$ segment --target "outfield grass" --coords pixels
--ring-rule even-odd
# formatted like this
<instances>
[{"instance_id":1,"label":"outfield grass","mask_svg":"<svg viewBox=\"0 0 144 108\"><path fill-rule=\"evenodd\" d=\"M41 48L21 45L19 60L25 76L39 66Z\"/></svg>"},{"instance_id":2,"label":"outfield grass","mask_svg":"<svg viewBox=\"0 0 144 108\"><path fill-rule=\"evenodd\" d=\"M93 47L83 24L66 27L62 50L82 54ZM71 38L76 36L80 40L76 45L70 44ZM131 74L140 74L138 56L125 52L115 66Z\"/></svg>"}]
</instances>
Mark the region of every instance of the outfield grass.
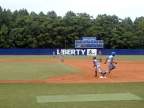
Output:
<instances>
[{"instance_id":1,"label":"outfield grass","mask_svg":"<svg viewBox=\"0 0 144 108\"><path fill-rule=\"evenodd\" d=\"M124 60L133 60L136 61L134 60L143 61L144 59L144 55L119 55L121 56L116 56L116 58Z\"/></svg>"},{"instance_id":2,"label":"outfield grass","mask_svg":"<svg viewBox=\"0 0 144 108\"><path fill-rule=\"evenodd\" d=\"M0 108L116 108L143 108L144 106L144 92L143 94L144 88L144 83L117 83L115 84L1 84L0 87ZM73 95L79 94L77 95L83 94L81 95L90 94L110 94L112 93L130 93L140 97L143 100L131 101L130 100L124 101L126 100L120 101L101 101L81 102L54 102L42 103L38 103L36 99L37 96L64 95Z\"/></svg>"},{"instance_id":3,"label":"outfield grass","mask_svg":"<svg viewBox=\"0 0 144 108\"><path fill-rule=\"evenodd\" d=\"M35 59L33 60L38 59L50 59L48 60L53 59L53 56L41 55L0 55L0 59L28 59L32 60Z\"/></svg>"},{"instance_id":4,"label":"outfield grass","mask_svg":"<svg viewBox=\"0 0 144 108\"><path fill-rule=\"evenodd\" d=\"M114 57L120 60L144 60L144 55L117 55ZM92 59L92 56L65 56L66 59L81 59L79 60L86 59ZM106 55L101 55L99 56L98 54L98 57L102 57L100 58L104 59L108 56Z\"/></svg>"},{"instance_id":5,"label":"outfield grass","mask_svg":"<svg viewBox=\"0 0 144 108\"><path fill-rule=\"evenodd\" d=\"M34 80L47 79L49 77L62 75L70 73L78 72L78 69L74 68L64 64L60 63L0 63L0 80Z\"/></svg>"},{"instance_id":6,"label":"outfield grass","mask_svg":"<svg viewBox=\"0 0 144 108\"><path fill-rule=\"evenodd\" d=\"M58 60L55 60L53 57L49 56L0 56L0 60L3 62L0 62L0 80L40 80L47 79L49 77L57 76L72 73L79 72L79 70L78 69L68 65L64 64ZM6 60L11 60L13 61L8 61ZM24 63L23 61L24 59ZM44 59L44 63L43 61Z\"/></svg>"},{"instance_id":7,"label":"outfield grass","mask_svg":"<svg viewBox=\"0 0 144 108\"><path fill-rule=\"evenodd\" d=\"M27 59L32 60L39 59L44 60L48 59L46 60L52 60L55 58L53 56L41 55L16 55L18 56L14 55L1 55L0 58L2 60L12 59L15 60L13 59L18 60L23 60ZM115 57L120 59L131 60L144 60L144 55L116 55ZM65 59L90 59L93 57L91 56L64 56ZM102 58L104 58L108 55L101 55Z\"/></svg>"}]
</instances>

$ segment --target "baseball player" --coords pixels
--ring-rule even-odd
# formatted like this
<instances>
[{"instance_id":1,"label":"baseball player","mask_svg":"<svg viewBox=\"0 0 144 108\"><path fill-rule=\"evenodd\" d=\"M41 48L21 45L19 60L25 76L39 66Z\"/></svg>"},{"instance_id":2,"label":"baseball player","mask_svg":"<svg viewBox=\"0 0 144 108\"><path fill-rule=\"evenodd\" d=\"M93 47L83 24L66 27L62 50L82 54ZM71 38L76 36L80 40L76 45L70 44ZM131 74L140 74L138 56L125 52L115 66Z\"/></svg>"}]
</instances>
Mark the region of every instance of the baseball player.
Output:
<instances>
[{"instance_id":1,"label":"baseball player","mask_svg":"<svg viewBox=\"0 0 144 108\"><path fill-rule=\"evenodd\" d=\"M64 62L64 56L61 52L59 55L59 58L60 62Z\"/></svg>"},{"instance_id":2,"label":"baseball player","mask_svg":"<svg viewBox=\"0 0 144 108\"><path fill-rule=\"evenodd\" d=\"M116 54L116 52L111 52L111 55L108 56L105 61L105 64L108 63L108 68L107 72L109 75L111 71L116 68L116 65L114 65L118 63L114 61L114 57Z\"/></svg>"},{"instance_id":3,"label":"baseball player","mask_svg":"<svg viewBox=\"0 0 144 108\"><path fill-rule=\"evenodd\" d=\"M98 59L95 57L93 57L93 66L95 69L95 77L97 77L97 73L101 74L100 75L100 78L107 78L105 76L106 72L103 71L100 64L101 60L102 59Z\"/></svg>"}]
</instances>

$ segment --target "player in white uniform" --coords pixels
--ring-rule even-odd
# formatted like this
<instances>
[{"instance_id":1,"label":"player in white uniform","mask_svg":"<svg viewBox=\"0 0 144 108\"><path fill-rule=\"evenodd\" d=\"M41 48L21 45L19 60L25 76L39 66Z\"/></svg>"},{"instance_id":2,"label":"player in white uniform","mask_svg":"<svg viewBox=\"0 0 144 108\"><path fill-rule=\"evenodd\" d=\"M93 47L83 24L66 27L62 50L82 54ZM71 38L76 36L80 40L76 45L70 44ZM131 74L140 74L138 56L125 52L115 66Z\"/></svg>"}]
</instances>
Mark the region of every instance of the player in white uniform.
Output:
<instances>
[{"instance_id":1,"label":"player in white uniform","mask_svg":"<svg viewBox=\"0 0 144 108\"><path fill-rule=\"evenodd\" d=\"M111 71L117 67L114 65L118 63L114 61L114 56L117 54L114 52L112 52L111 55L109 55L106 59L105 64L108 63L108 71L107 71L109 75Z\"/></svg>"},{"instance_id":2,"label":"player in white uniform","mask_svg":"<svg viewBox=\"0 0 144 108\"><path fill-rule=\"evenodd\" d=\"M93 57L93 65L95 68L95 77L97 77L97 73L101 74L100 75L100 78L104 78L106 72L103 71L100 64L101 60L102 59L98 59L95 57Z\"/></svg>"}]
</instances>

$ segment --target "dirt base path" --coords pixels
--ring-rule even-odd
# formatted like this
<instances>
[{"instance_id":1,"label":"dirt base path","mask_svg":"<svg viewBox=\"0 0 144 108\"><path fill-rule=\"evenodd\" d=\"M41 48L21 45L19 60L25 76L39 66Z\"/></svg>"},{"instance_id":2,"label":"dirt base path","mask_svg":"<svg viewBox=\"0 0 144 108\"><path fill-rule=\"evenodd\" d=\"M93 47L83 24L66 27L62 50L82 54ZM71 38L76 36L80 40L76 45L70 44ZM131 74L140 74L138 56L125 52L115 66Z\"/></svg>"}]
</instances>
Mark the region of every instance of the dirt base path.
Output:
<instances>
[{"instance_id":1,"label":"dirt base path","mask_svg":"<svg viewBox=\"0 0 144 108\"><path fill-rule=\"evenodd\" d=\"M80 69L81 73L76 74L72 74L66 75L59 77L50 78L45 82L52 83L99 83L122 82L144 82L144 62L142 61L134 61L136 62L130 61L119 61L117 65L117 68L114 70L112 72L108 77L104 79L104 78L102 79L98 77L96 79L94 76L94 67L93 69L91 61L83 60L77 61L79 60L68 60L64 62L66 63L64 64L70 65L72 66ZM102 69L103 67L106 71L106 65L104 64L102 64Z\"/></svg>"}]
</instances>

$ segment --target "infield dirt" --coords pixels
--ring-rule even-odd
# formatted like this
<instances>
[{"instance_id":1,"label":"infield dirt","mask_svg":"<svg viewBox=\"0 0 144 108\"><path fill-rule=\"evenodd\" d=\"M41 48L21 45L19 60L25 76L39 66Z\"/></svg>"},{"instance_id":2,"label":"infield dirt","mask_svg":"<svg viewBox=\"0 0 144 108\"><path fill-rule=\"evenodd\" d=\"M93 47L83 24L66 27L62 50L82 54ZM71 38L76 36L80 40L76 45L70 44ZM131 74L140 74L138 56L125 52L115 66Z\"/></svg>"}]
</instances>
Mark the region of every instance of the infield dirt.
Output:
<instances>
[{"instance_id":1,"label":"infield dirt","mask_svg":"<svg viewBox=\"0 0 144 108\"><path fill-rule=\"evenodd\" d=\"M108 77L104 79L94 77L94 69L92 63L92 61L87 59L66 59L64 62L64 64L71 66L75 68L79 69L80 72L71 74L67 74L62 76L52 77L45 80L0 80L0 83L111 83L128 82L144 82L144 61L137 61L119 60L117 65L116 69L114 69ZM20 60L22 61L16 60L12 60L0 61L3 62L53 62L51 61L50 61L42 59L37 59L35 60ZM106 64L102 63L101 62L103 70L106 70L107 67ZM59 61L54 61L57 62Z\"/></svg>"}]
</instances>

